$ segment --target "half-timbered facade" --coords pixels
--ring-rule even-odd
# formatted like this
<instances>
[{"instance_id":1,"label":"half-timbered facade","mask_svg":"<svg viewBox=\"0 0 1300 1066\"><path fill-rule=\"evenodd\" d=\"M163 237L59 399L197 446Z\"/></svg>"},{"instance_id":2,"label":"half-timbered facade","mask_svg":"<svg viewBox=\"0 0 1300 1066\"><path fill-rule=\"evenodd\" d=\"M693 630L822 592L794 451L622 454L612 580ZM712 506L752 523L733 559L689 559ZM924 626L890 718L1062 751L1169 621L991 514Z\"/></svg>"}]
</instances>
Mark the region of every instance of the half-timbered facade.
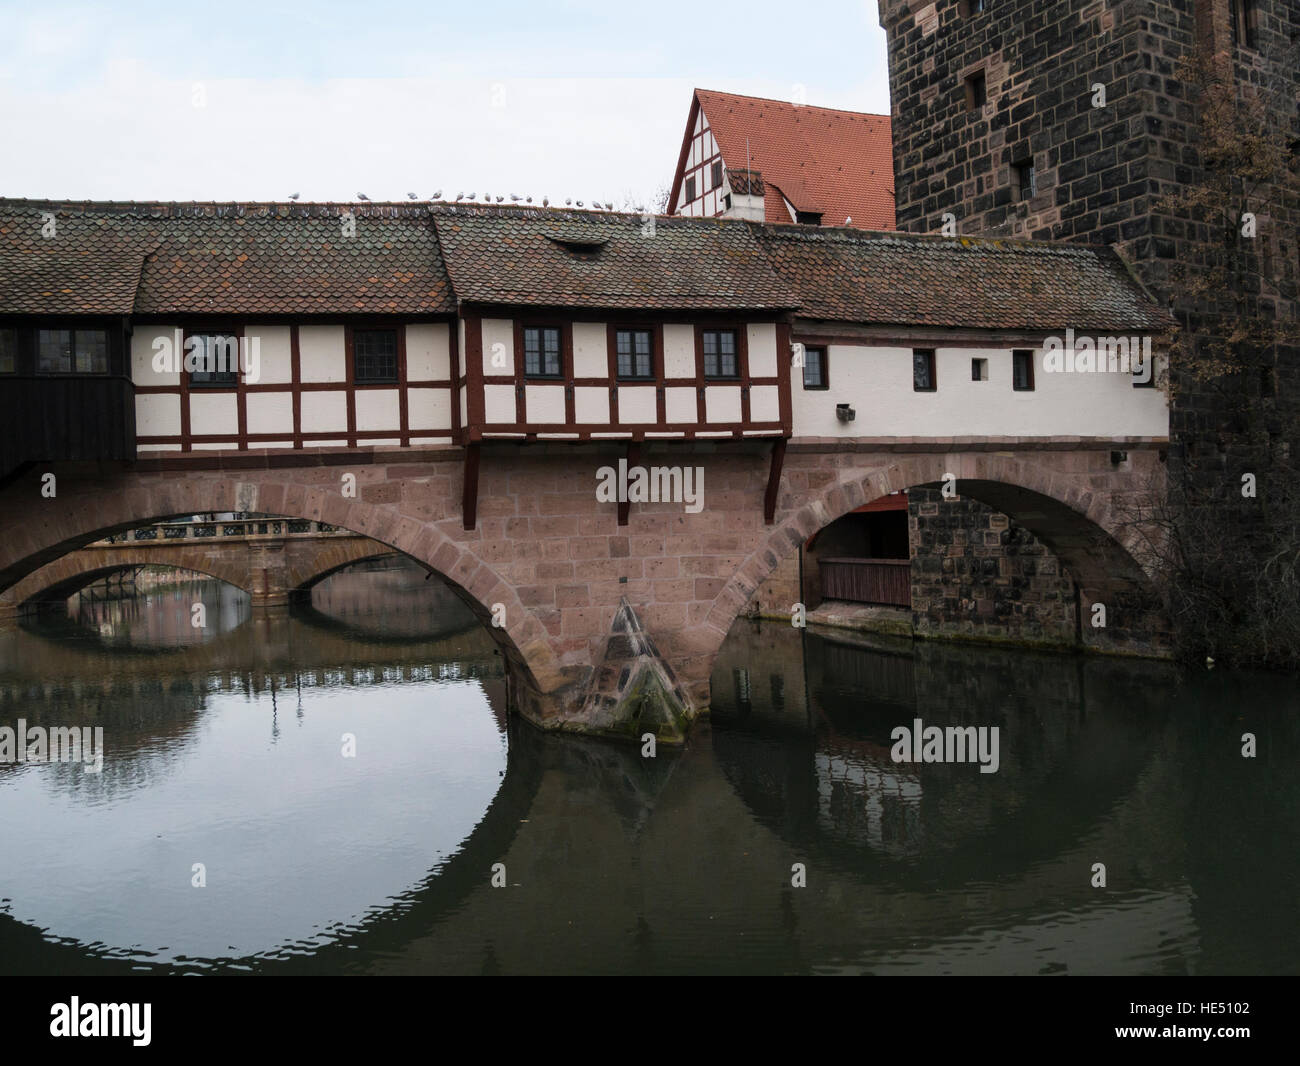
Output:
<instances>
[{"instance_id":1,"label":"half-timbered facade","mask_svg":"<svg viewBox=\"0 0 1300 1066\"><path fill-rule=\"evenodd\" d=\"M867 233L851 229L537 209L446 205L89 205L0 201L0 388L6 415L5 469L38 459L126 458L153 453L342 448L465 448L467 473L475 469L479 446L493 442L668 443L757 439L774 442L772 500L785 440L803 438L946 440L1045 437L1163 438L1168 431L1165 397L1151 379L1093 359L1086 370L1051 366L1046 354L1066 338L1095 337L1097 346L1140 353L1168 323L1109 249ZM472 477L467 477L466 520L473 524Z\"/></svg>"}]
</instances>

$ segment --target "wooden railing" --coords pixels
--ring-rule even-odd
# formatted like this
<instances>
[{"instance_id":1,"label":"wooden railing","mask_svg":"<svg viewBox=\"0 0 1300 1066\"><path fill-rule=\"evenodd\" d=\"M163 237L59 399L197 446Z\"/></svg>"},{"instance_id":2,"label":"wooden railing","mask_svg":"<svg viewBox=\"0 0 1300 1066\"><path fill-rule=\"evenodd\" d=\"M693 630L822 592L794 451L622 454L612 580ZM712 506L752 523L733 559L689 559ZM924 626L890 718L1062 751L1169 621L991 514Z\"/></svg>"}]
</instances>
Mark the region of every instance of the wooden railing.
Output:
<instances>
[{"instance_id":1,"label":"wooden railing","mask_svg":"<svg viewBox=\"0 0 1300 1066\"><path fill-rule=\"evenodd\" d=\"M819 559L823 599L905 607L910 607L910 559L884 559L839 557Z\"/></svg>"}]
</instances>

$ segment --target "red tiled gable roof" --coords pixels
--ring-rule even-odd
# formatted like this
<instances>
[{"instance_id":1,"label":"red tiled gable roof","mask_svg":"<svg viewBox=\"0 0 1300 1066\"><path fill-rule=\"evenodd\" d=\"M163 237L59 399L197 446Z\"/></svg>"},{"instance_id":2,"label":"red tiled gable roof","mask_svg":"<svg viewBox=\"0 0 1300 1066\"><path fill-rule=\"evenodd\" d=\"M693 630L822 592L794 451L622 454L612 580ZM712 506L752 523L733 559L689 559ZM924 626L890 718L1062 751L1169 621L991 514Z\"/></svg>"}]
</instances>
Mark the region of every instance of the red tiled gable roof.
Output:
<instances>
[{"instance_id":1,"label":"red tiled gable roof","mask_svg":"<svg viewBox=\"0 0 1300 1066\"><path fill-rule=\"evenodd\" d=\"M478 304L691 310L792 309L797 303L789 287L773 271L750 228L723 220L656 217L652 235L638 215L517 208L448 207L436 209L437 231L457 299Z\"/></svg>"},{"instance_id":2,"label":"red tiled gable roof","mask_svg":"<svg viewBox=\"0 0 1300 1066\"><path fill-rule=\"evenodd\" d=\"M427 205L401 204L194 204L76 203L0 200L0 311L14 313L221 313L228 314L449 313L454 307ZM44 216L54 214L55 236L41 237ZM344 213L355 215L355 236L343 236Z\"/></svg>"},{"instance_id":3,"label":"red tiled gable roof","mask_svg":"<svg viewBox=\"0 0 1300 1066\"><path fill-rule=\"evenodd\" d=\"M851 216L852 226L876 231L896 228L890 116L851 112L698 89L694 92L727 166L759 170L768 187L765 221L779 223L792 221L779 196L783 194L797 210L821 213L825 225L841 225Z\"/></svg>"},{"instance_id":4,"label":"red tiled gable roof","mask_svg":"<svg viewBox=\"0 0 1300 1066\"><path fill-rule=\"evenodd\" d=\"M1115 252L1105 247L1059 243L972 238L947 238L894 233L870 233L848 228L752 224L774 267L797 293L802 318L886 325L1055 332L1070 327L1109 332L1159 332L1174 326L1174 319L1148 296Z\"/></svg>"}]
</instances>

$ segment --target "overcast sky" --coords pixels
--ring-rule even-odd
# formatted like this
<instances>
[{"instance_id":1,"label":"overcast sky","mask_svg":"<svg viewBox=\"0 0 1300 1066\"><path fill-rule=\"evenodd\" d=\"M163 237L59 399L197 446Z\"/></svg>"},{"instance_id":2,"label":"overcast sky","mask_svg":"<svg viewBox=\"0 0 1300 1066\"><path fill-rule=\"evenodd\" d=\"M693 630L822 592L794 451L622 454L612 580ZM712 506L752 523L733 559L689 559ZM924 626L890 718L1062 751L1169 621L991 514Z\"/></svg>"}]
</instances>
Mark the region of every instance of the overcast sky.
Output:
<instances>
[{"instance_id":1,"label":"overcast sky","mask_svg":"<svg viewBox=\"0 0 1300 1066\"><path fill-rule=\"evenodd\" d=\"M103 8L43 0L21 4L0 0L0 196L73 199L278 200L296 192L305 200L393 199L463 191L619 201L651 198L672 176L694 86L878 113L889 112L885 43L874 0L830 0L813 5L687 2L439 2L195 3L126 0Z\"/></svg>"}]
</instances>

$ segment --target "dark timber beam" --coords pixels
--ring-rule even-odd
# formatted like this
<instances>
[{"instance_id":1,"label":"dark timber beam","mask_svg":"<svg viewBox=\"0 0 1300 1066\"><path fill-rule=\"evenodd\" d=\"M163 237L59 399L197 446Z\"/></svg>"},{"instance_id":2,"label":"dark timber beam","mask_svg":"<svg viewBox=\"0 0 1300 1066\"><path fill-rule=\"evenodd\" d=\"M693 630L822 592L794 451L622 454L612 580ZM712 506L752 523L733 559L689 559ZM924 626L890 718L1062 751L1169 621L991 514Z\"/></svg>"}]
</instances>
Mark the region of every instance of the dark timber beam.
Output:
<instances>
[{"instance_id":1,"label":"dark timber beam","mask_svg":"<svg viewBox=\"0 0 1300 1066\"><path fill-rule=\"evenodd\" d=\"M625 526L629 523L630 500L620 499L617 504L617 526ZM640 442L629 442L627 449L627 465L629 470L639 465L640 455Z\"/></svg>"},{"instance_id":2,"label":"dark timber beam","mask_svg":"<svg viewBox=\"0 0 1300 1066\"><path fill-rule=\"evenodd\" d=\"M774 444L771 454L769 475L764 500L764 516L765 524L770 525L774 524L775 513L780 481L787 444L787 438L780 438Z\"/></svg>"},{"instance_id":3,"label":"dark timber beam","mask_svg":"<svg viewBox=\"0 0 1300 1066\"><path fill-rule=\"evenodd\" d=\"M480 443L475 441L466 445L464 469L462 507L463 515L463 528L469 532L476 527L480 454Z\"/></svg>"}]
</instances>

